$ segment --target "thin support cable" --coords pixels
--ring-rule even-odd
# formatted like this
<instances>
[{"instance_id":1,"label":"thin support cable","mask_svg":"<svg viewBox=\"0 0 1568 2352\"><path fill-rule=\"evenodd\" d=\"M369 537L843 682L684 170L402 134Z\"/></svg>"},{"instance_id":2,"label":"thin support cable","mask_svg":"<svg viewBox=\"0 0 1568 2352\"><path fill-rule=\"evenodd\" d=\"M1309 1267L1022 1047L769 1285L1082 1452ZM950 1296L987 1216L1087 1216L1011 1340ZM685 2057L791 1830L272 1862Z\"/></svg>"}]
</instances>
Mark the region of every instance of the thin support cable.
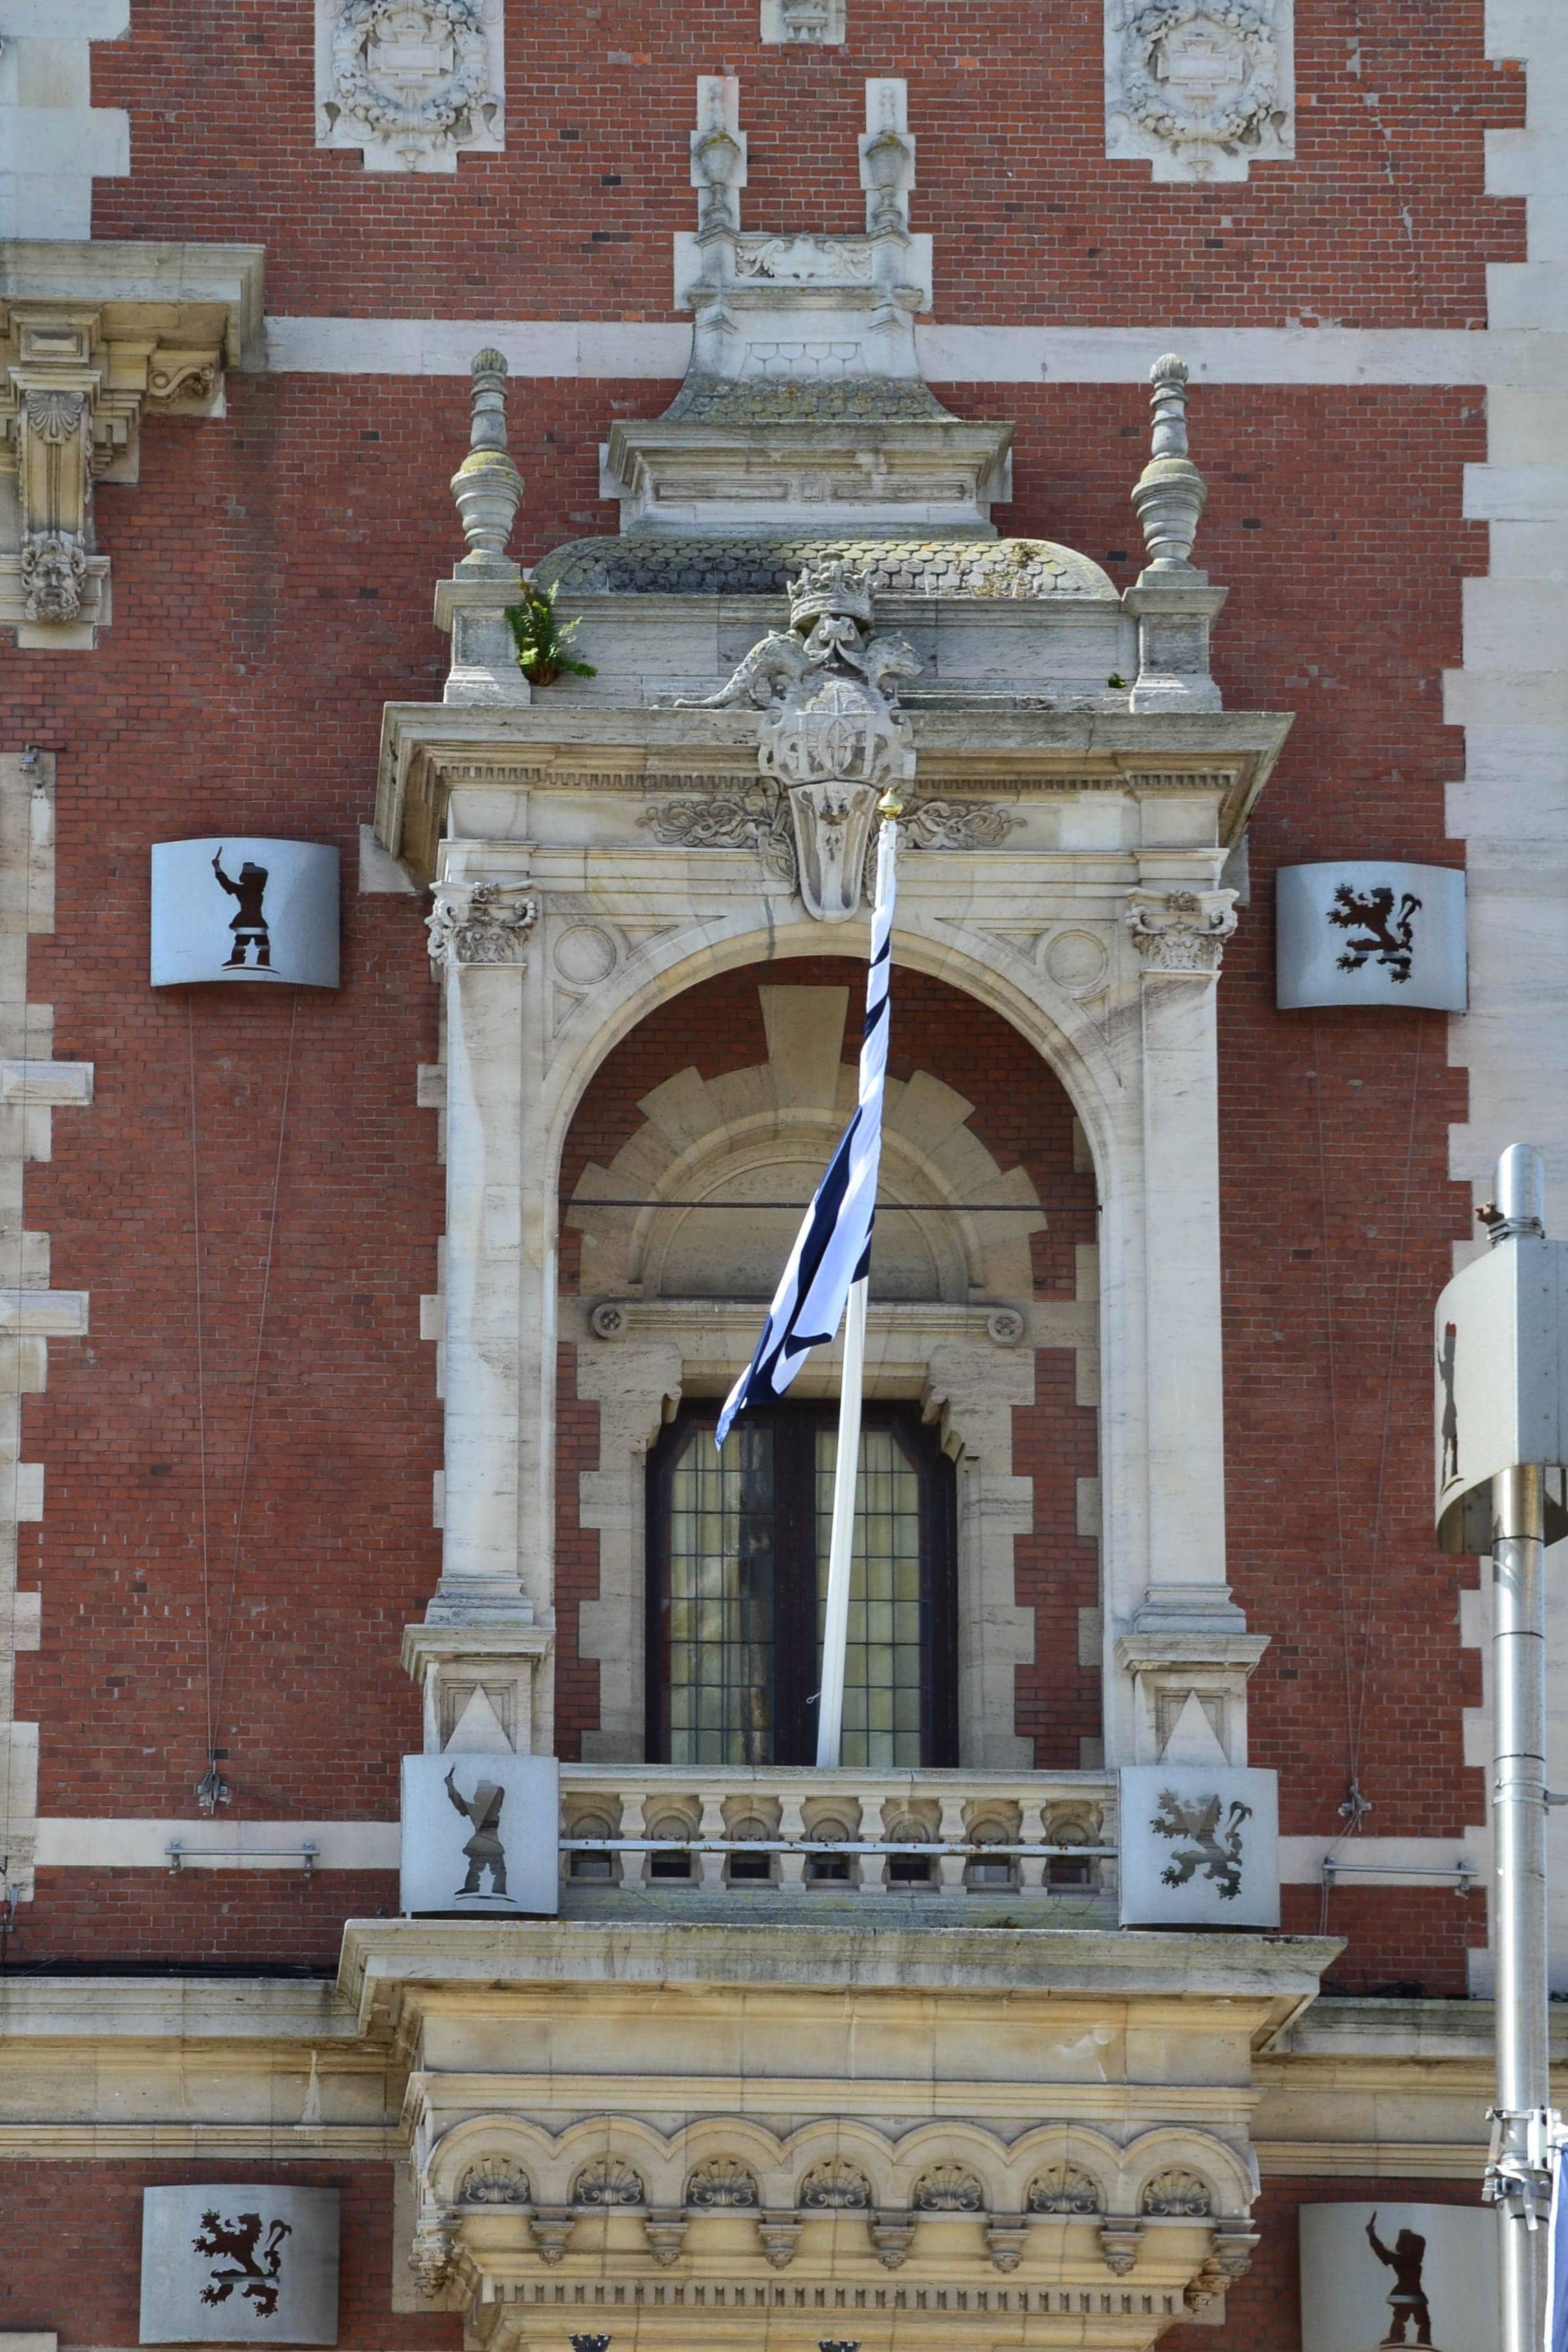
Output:
<instances>
[{"instance_id":1,"label":"thin support cable","mask_svg":"<svg viewBox=\"0 0 1568 2352\"><path fill-rule=\"evenodd\" d=\"M225 1627L219 1655L213 1717L215 1740L222 1717L222 1706L234 1619L263 1350L280 1189L299 1003L299 989L291 991L291 1008L262 1282L243 1456Z\"/></svg>"},{"instance_id":2,"label":"thin support cable","mask_svg":"<svg viewBox=\"0 0 1568 2352\"><path fill-rule=\"evenodd\" d=\"M194 1283L203 1625L206 1744L205 1772L201 1786L212 1789L216 1801L215 1727L205 1363L205 1351L196 1075L194 1030L194 994L186 991L191 1196L194 1257Z\"/></svg>"},{"instance_id":3,"label":"thin support cable","mask_svg":"<svg viewBox=\"0 0 1568 2352\"><path fill-rule=\"evenodd\" d=\"M1395 1267L1395 1276L1384 1383L1384 1412L1368 1569L1366 1614L1363 1636L1353 1751L1358 1753L1363 1727L1373 1636L1377 1614L1379 1558L1392 1415L1392 1402L1397 1358L1425 1022L1417 1018L1414 1047Z\"/></svg>"},{"instance_id":4,"label":"thin support cable","mask_svg":"<svg viewBox=\"0 0 1568 2352\"><path fill-rule=\"evenodd\" d=\"M1321 1232L1323 1259L1323 1292L1329 1387L1331 1464L1335 1505L1337 1553L1346 1728L1351 1785L1357 1784L1357 1732L1352 1696L1351 1636L1345 1549L1344 1509L1337 1404L1337 1361L1323 1112L1321 1039L1318 1014L1313 1013L1312 1029L1316 1145L1321 1202Z\"/></svg>"}]
</instances>

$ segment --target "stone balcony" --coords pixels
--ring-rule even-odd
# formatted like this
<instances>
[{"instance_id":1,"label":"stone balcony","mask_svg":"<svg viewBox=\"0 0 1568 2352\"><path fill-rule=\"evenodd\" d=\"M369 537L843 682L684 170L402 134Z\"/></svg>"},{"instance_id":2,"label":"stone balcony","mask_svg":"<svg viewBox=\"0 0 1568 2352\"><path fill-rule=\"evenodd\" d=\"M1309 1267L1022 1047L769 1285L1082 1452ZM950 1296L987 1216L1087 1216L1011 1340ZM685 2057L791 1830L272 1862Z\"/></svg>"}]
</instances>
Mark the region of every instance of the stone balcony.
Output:
<instances>
[{"instance_id":1,"label":"stone balcony","mask_svg":"<svg viewBox=\"0 0 1568 2352\"><path fill-rule=\"evenodd\" d=\"M941 1925L1000 1923L990 1916L1112 1920L1116 1877L1116 1782L1113 1774L1069 1771L1023 1775L966 1770L895 1770L567 1765L562 1770L563 1912L567 1916L817 1916L825 1906Z\"/></svg>"}]
</instances>

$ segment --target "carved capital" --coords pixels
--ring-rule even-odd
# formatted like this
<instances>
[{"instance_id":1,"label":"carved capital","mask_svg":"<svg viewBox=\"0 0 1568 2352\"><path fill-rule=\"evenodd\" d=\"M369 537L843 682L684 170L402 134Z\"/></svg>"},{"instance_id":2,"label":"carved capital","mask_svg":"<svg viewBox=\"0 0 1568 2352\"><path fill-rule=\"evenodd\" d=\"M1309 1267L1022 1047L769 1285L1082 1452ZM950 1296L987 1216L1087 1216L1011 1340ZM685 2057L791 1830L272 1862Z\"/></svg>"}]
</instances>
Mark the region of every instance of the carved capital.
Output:
<instances>
[{"instance_id":1,"label":"carved capital","mask_svg":"<svg viewBox=\"0 0 1568 2352\"><path fill-rule=\"evenodd\" d=\"M1220 968L1224 943L1237 929L1234 890L1205 891L1139 889L1131 893L1123 919L1145 967L1152 971L1201 975L1215 974Z\"/></svg>"},{"instance_id":2,"label":"carved capital","mask_svg":"<svg viewBox=\"0 0 1568 2352\"><path fill-rule=\"evenodd\" d=\"M472 966L521 965L524 942L539 919L538 901L515 888L497 884L483 883L470 886L439 885L436 892L436 905L426 923L431 961L447 969Z\"/></svg>"}]
</instances>

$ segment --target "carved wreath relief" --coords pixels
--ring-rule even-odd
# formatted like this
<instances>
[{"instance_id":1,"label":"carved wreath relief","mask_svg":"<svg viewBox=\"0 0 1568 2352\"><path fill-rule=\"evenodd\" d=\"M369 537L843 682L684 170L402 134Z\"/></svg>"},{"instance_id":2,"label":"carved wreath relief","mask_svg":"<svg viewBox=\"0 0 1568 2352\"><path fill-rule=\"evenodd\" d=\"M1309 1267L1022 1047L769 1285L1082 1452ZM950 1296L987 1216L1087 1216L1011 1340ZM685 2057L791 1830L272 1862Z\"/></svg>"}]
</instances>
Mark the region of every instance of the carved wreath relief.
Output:
<instances>
[{"instance_id":1,"label":"carved wreath relief","mask_svg":"<svg viewBox=\"0 0 1568 2352\"><path fill-rule=\"evenodd\" d=\"M1292 0L1106 0L1105 54L1108 156L1152 160L1154 180L1245 180L1252 162L1293 156Z\"/></svg>"},{"instance_id":2,"label":"carved wreath relief","mask_svg":"<svg viewBox=\"0 0 1568 2352\"><path fill-rule=\"evenodd\" d=\"M317 145L360 149L370 171L453 172L458 150L499 152L504 146L504 87L501 0L317 0Z\"/></svg>"}]
</instances>

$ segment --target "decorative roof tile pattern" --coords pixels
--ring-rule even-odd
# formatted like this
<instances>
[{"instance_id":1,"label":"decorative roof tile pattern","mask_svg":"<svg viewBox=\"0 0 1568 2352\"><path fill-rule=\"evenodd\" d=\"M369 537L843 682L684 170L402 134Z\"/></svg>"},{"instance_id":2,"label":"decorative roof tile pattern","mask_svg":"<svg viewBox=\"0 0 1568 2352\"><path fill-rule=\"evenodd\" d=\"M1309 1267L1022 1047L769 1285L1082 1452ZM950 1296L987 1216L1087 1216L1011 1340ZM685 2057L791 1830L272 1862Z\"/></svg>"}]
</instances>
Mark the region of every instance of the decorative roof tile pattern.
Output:
<instances>
[{"instance_id":1,"label":"decorative roof tile pattern","mask_svg":"<svg viewBox=\"0 0 1568 2352\"><path fill-rule=\"evenodd\" d=\"M743 429L776 424L957 422L921 379L877 376L801 378L770 375L733 378L691 373L687 377L664 417L666 421L701 422Z\"/></svg>"},{"instance_id":2,"label":"decorative roof tile pattern","mask_svg":"<svg viewBox=\"0 0 1568 2352\"><path fill-rule=\"evenodd\" d=\"M567 542L542 559L532 576L542 588L556 584L567 598L616 594L784 595L789 579L809 564L837 561L861 571L873 595L983 600L1041 601L1066 598L1115 603L1116 589L1100 566L1080 553L1046 541L949 537L930 540L872 538L864 540L787 538L676 540L630 533Z\"/></svg>"}]
</instances>

